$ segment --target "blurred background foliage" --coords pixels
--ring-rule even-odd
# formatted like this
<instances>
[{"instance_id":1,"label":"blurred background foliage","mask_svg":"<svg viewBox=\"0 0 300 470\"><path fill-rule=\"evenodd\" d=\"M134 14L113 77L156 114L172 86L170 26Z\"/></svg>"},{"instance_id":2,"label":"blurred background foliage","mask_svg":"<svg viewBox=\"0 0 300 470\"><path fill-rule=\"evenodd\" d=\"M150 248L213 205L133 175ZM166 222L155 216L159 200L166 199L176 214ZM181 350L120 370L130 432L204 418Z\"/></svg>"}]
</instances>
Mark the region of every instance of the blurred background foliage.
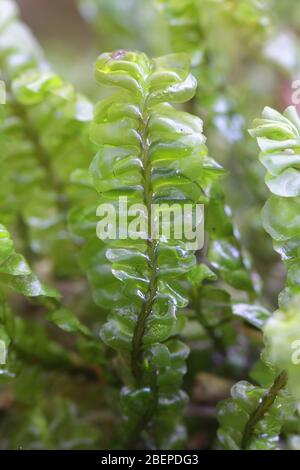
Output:
<instances>
[{"instance_id":1,"label":"blurred background foliage","mask_svg":"<svg viewBox=\"0 0 300 470\"><path fill-rule=\"evenodd\" d=\"M281 110L291 104L293 92L292 82L300 78L300 11L296 0L197 0L84 0L18 0L22 20L30 27L42 46L53 69L94 102L103 96L92 77L94 61L99 53L116 49L137 49L155 57L175 50L191 53L193 72L199 81L197 97L188 104L188 110L202 116L210 154L229 171L223 181L227 202L231 207L234 221L241 234L242 243L262 281L263 297L266 308L275 309L277 296L283 285L285 273L278 255L273 252L271 240L262 228L260 211L267 198L263 169L257 160L257 149L247 130L266 104ZM95 339L102 322L86 283L72 264L72 277L56 272L51 278L48 258L33 258L35 269L42 278L56 282L68 307L75 310L96 335L94 340L75 334L70 335L41 320L45 311L45 306L12 296L11 303L22 307L23 315L32 320L20 330L23 337L30 339L32 344L22 341L21 349L12 352L14 381L1 370L0 407L0 448L59 448L63 449L86 448L115 448L120 442L118 397L120 385L118 374L107 365L112 353ZM185 413L189 432L189 448L210 448L213 444L216 430L215 407L218 401L228 396L231 385L237 380L247 375L259 353L262 337L254 330L245 332L241 324L233 345L230 325L222 326L228 360L224 360L223 345L195 320L193 310L189 311L185 334L193 350L184 384L192 400ZM231 313L230 295L217 287L206 285L202 296L212 300L201 307L207 317L218 308L224 318ZM56 345L61 342L69 347L70 354L66 355ZM27 353L26 369L22 364L24 353L32 350L34 343L34 354ZM51 339L55 344L50 353L46 346ZM85 187L84 197L92 196Z\"/></svg>"}]
</instances>

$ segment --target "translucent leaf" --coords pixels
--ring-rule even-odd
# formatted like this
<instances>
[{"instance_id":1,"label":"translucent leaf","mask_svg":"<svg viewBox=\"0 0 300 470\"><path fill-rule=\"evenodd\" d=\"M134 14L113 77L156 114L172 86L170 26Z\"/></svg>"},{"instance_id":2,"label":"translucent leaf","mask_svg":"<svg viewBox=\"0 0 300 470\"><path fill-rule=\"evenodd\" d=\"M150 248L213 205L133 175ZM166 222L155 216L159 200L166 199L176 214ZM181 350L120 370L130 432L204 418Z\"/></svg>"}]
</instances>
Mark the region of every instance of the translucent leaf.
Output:
<instances>
[{"instance_id":1,"label":"translucent leaf","mask_svg":"<svg viewBox=\"0 0 300 470\"><path fill-rule=\"evenodd\" d=\"M64 308L55 311L47 314L47 319L52 322L56 324L60 328L65 331L70 332L79 332L87 336L91 336L90 330L84 325L80 321L73 312Z\"/></svg>"},{"instance_id":2,"label":"translucent leaf","mask_svg":"<svg viewBox=\"0 0 300 470\"><path fill-rule=\"evenodd\" d=\"M26 296L33 297L49 297L58 299L60 295L56 290L49 288L43 284L31 270L22 255L15 253L13 241L9 233L3 225L0 225L0 253L1 257L0 261L0 280L9 287Z\"/></svg>"},{"instance_id":3,"label":"translucent leaf","mask_svg":"<svg viewBox=\"0 0 300 470\"><path fill-rule=\"evenodd\" d=\"M259 305L255 305L244 303L233 303L232 310L234 315L236 315L244 319L251 324L257 328L261 329L270 316L271 315L269 311L263 307Z\"/></svg>"}]
</instances>

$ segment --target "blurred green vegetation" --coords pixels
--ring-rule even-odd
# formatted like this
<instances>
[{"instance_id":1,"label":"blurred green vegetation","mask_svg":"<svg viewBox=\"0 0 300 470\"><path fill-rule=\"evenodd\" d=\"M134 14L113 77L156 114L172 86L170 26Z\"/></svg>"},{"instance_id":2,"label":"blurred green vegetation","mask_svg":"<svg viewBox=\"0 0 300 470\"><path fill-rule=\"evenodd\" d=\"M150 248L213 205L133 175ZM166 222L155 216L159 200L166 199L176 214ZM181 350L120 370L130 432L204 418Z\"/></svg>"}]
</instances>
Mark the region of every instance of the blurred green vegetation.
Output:
<instances>
[{"instance_id":1,"label":"blurred green vegetation","mask_svg":"<svg viewBox=\"0 0 300 470\"><path fill-rule=\"evenodd\" d=\"M296 0L269 0L252 2L259 10L252 10L251 2L230 0L198 0L196 11L195 2L173 1L175 11L169 11L162 0L18 0L22 19L31 29L42 46L51 68L94 103L108 93L100 89L93 78L94 63L99 53L116 49L130 49L143 51L154 57L176 50L191 53L193 72L198 80L198 94L187 106L187 110L203 118L209 154L227 170L222 186L232 212L236 230L240 232L242 251L254 267L254 276L262 288L262 303L271 310L277 308L277 297L284 284L285 270L273 248L271 239L262 228L261 210L269 194L264 182L264 170L257 159L257 149L247 130L266 104L280 110L292 103L292 82L300 78L300 9ZM20 348L13 351L9 363L16 378L9 377L1 368L0 407L0 448L49 449L118 448L121 442L119 401L120 375L110 350L98 342L97 334L105 318L105 312L96 306L82 270L76 263L77 248L55 249L58 260L64 254L71 264L66 263L57 271L45 253L29 253L30 261L41 278L57 287L63 294L67 307L74 310L93 332L93 341L76 333L70 335L43 321L46 309L44 305L9 294L10 306L21 309L21 320L30 318L27 327L22 322L21 333L34 344L34 354L28 354L25 368L22 357L33 345L20 342ZM228 353L225 361L218 337L211 336L199 323L190 307L187 311L188 322L184 331L192 351L184 386L192 399L185 416L189 434L188 447L202 449L214 447L216 428L216 403L229 395L230 385L248 375L259 354L262 343L261 334L237 323L235 337L227 323L221 330ZM209 302L201 307L207 320L213 315L228 316L231 309L229 294L218 287L205 287L200 292ZM49 339L70 347L70 357L60 356L60 349L50 357L44 347ZM81 199L88 200L93 197L83 183ZM93 148L85 149L86 141L80 155L82 168L83 153L93 156ZM17 239L16 243L24 255L26 250L24 240ZM78 129L73 123L68 129L75 135ZM298 430L299 425L292 422L290 428ZM110 359L114 368L107 366Z\"/></svg>"}]
</instances>

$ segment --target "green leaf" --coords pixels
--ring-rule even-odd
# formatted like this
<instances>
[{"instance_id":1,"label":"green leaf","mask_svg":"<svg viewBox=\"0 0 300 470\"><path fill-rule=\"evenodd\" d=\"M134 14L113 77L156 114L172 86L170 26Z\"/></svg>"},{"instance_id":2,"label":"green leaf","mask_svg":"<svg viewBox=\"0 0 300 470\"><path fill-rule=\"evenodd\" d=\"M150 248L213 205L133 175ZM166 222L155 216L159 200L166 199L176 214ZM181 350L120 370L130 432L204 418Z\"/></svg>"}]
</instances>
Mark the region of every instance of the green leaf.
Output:
<instances>
[{"instance_id":1,"label":"green leaf","mask_svg":"<svg viewBox=\"0 0 300 470\"><path fill-rule=\"evenodd\" d=\"M188 277L189 281L196 286L200 286L204 280L208 280L213 281L217 280L217 276L207 265L203 264L199 264L195 266L194 266L192 270L189 272Z\"/></svg>"},{"instance_id":2,"label":"green leaf","mask_svg":"<svg viewBox=\"0 0 300 470\"><path fill-rule=\"evenodd\" d=\"M47 314L46 318L50 321L54 323L60 328L65 331L70 332L79 332L88 337L92 336L91 332L90 332L89 328L82 324L78 318L77 318L73 312L65 308L60 309L56 310Z\"/></svg>"},{"instance_id":3,"label":"green leaf","mask_svg":"<svg viewBox=\"0 0 300 470\"><path fill-rule=\"evenodd\" d=\"M299 350L300 340L299 303L299 296L295 296L285 307L278 310L272 316L266 323L264 328L266 347L265 359L276 367L277 371L286 370L288 374L288 385L291 392L298 400L300 396L299 371Z\"/></svg>"},{"instance_id":4,"label":"green leaf","mask_svg":"<svg viewBox=\"0 0 300 470\"><path fill-rule=\"evenodd\" d=\"M60 299L60 295L56 290L45 286L31 270L27 263L22 255L16 253L14 249L14 243L9 233L5 227L0 224L0 251L1 255L0 270L0 282L1 282L9 287L22 294L29 297L47 297L56 299Z\"/></svg>"},{"instance_id":5,"label":"green leaf","mask_svg":"<svg viewBox=\"0 0 300 470\"><path fill-rule=\"evenodd\" d=\"M237 316L242 318L252 325L261 330L265 323L269 318L271 314L267 309L259 305L256 305L244 303L233 303L232 310L233 314Z\"/></svg>"},{"instance_id":6,"label":"green leaf","mask_svg":"<svg viewBox=\"0 0 300 470\"><path fill-rule=\"evenodd\" d=\"M3 326L0 325L0 364L1 366L6 364L8 352L8 350L11 340L8 335L6 331Z\"/></svg>"}]
</instances>

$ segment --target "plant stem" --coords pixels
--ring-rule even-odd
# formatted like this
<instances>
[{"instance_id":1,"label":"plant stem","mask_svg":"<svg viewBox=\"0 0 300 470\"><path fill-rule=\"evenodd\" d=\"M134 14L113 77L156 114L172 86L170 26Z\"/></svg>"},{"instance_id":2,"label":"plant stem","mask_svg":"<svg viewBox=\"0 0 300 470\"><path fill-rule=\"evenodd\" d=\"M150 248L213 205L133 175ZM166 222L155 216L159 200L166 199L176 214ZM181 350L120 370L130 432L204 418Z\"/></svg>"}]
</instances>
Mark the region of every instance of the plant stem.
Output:
<instances>
[{"instance_id":1,"label":"plant stem","mask_svg":"<svg viewBox=\"0 0 300 470\"><path fill-rule=\"evenodd\" d=\"M153 193L151 181L151 173L152 169L149 157L147 133L148 118L144 111L139 131L141 136L142 154L143 169L144 189L144 202L147 209L148 225L147 229L148 231L147 248L148 264L150 275L150 280L148 289L143 306L138 318L133 337L132 342L131 367L133 375L139 384L141 380L142 344L147 319L151 314L157 291L157 250L158 242L151 237L152 233L152 205Z\"/></svg>"},{"instance_id":2,"label":"plant stem","mask_svg":"<svg viewBox=\"0 0 300 470\"><path fill-rule=\"evenodd\" d=\"M143 165L144 203L147 209L147 260L149 272L149 285L142 308L137 320L132 340L131 365L131 370L136 382L137 386L141 386L143 375L142 367L143 355L143 337L145 333L146 323L153 310L153 306L156 299L157 291L157 274L158 270L157 261L157 255L158 241L152 238L152 214L153 192L151 177L152 177L152 168L149 153L149 145L147 132L149 117L146 111L146 101L141 105L142 117L139 131L141 138L141 157ZM152 393L152 399L150 404L144 411L135 427L128 437L127 442L127 448L132 448L141 437L142 431L148 427L149 422L154 414L157 406L158 398L156 372L154 369L150 386Z\"/></svg>"},{"instance_id":3,"label":"plant stem","mask_svg":"<svg viewBox=\"0 0 300 470\"><path fill-rule=\"evenodd\" d=\"M254 431L257 424L264 416L268 411L273 404L279 393L287 384L287 375L286 371L282 371L277 377L271 387L263 398L261 402L252 414L249 419L245 427L241 445L241 450L246 450L249 444Z\"/></svg>"}]
</instances>

